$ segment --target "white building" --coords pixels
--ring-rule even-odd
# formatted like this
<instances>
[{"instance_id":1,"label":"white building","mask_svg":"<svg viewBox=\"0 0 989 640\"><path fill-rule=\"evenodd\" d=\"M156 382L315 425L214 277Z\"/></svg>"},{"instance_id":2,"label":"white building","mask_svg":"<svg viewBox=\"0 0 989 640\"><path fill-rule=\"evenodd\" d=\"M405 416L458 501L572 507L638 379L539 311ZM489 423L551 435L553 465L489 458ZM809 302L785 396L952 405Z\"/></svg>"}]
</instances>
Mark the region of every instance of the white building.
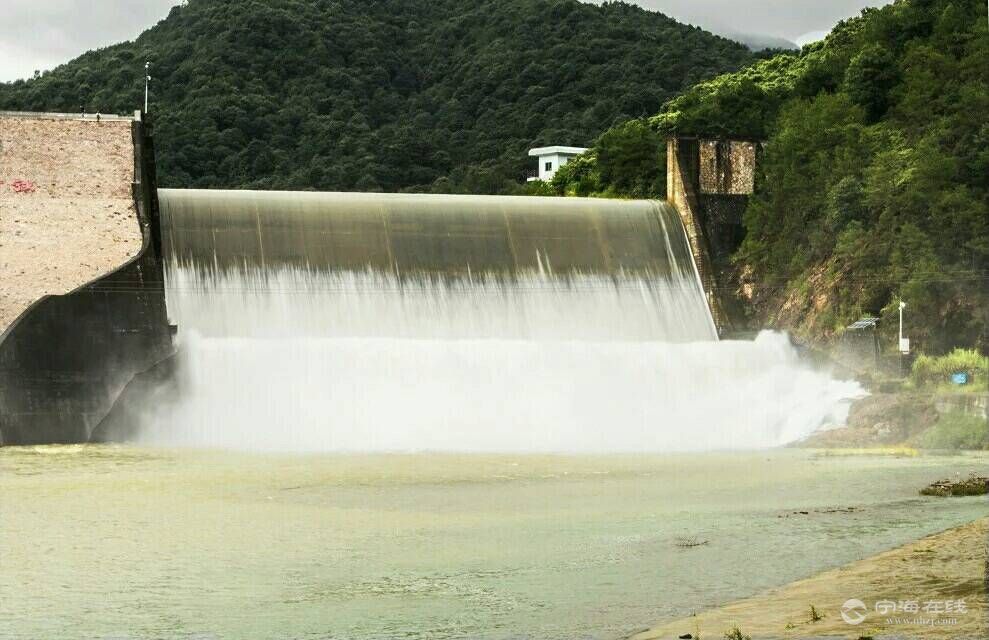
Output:
<instances>
[{"instance_id":1,"label":"white building","mask_svg":"<svg viewBox=\"0 0 989 640\"><path fill-rule=\"evenodd\" d=\"M549 146L551 147L534 148L529 151L529 156L538 158L538 173L537 177L529 177L528 181L532 181L539 180L548 182L552 179L558 169L568 163L570 159L587 151L589 149L576 147L560 146Z\"/></svg>"}]
</instances>

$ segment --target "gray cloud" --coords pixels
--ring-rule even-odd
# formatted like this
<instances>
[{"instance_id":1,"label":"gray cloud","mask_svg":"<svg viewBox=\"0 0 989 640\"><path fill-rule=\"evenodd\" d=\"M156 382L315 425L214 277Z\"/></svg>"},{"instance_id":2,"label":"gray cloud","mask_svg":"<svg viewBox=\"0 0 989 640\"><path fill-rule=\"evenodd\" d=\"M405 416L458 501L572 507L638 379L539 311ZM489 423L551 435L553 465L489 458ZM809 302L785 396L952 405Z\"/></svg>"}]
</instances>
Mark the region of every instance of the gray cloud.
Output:
<instances>
[{"instance_id":1,"label":"gray cloud","mask_svg":"<svg viewBox=\"0 0 989 640\"><path fill-rule=\"evenodd\" d=\"M28 77L36 70L50 69L88 50L133 38L165 16L179 0L3 0L3 14L0 20L0 81ZM642 6L665 13L680 20L722 33L734 32L777 36L796 41L807 33L827 31L839 20L856 14L865 6L886 4L881 0L635 0Z\"/></svg>"},{"instance_id":2,"label":"gray cloud","mask_svg":"<svg viewBox=\"0 0 989 640\"><path fill-rule=\"evenodd\" d=\"M3 0L0 22L0 81L29 77L35 70L46 70L68 61L90 49L132 39L164 17L172 6L179 4L179 0Z\"/></svg>"},{"instance_id":3,"label":"gray cloud","mask_svg":"<svg viewBox=\"0 0 989 640\"><path fill-rule=\"evenodd\" d=\"M638 4L646 8L659 11L678 20L720 33L742 33L774 36L796 41L813 33L819 37L829 31L840 20L857 15L867 6L883 6L891 0L633 0Z\"/></svg>"}]
</instances>

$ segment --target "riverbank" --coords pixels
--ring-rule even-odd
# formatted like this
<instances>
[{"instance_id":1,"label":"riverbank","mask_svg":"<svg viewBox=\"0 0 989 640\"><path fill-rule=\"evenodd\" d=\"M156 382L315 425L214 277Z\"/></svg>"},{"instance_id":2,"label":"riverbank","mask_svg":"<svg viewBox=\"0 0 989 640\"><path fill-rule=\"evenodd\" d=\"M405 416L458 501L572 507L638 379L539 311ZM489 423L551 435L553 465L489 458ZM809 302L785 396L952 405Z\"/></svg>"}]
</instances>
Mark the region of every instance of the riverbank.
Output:
<instances>
[{"instance_id":1,"label":"riverbank","mask_svg":"<svg viewBox=\"0 0 989 640\"><path fill-rule=\"evenodd\" d=\"M663 625L634 636L634 640L659 640L685 637L688 633L694 638L722 638L733 628L752 638L794 638L821 637L850 638L972 639L989 637L987 621L987 538L989 534L989 517L927 537L887 552L721 607ZM876 611L889 606L888 602L897 603L897 611L883 614ZM866 609L858 609L848 600L860 600ZM845 616L854 623L864 613L864 620L852 625L843 618L843 605ZM820 618L813 621L812 606ZM914 603L919 611L912 612Z\"/></svg>"}]
</instances>

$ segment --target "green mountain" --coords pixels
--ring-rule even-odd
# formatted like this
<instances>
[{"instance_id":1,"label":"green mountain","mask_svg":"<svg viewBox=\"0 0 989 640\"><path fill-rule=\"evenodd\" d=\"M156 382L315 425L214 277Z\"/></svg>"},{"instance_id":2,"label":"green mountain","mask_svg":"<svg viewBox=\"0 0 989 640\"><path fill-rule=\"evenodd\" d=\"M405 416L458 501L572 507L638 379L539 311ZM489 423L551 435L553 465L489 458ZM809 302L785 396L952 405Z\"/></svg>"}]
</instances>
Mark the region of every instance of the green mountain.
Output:
<instances>
[{"instance_id":1,"label":"green mountain","mask_svg":"<svg viewBox=\"0 0 989 640\"><path fill-rule=\"evenodd\" d=\"M837 336L848 323L870 313L884 316L887 345L897 332L896 310L901 298L908 303L906 332L921 349L941 353L955 346L989 347L989 118L989 31L984 0L900 0L838 25L826 40L804 48L800 54L782 54L695 86L667 104L655 118L627 122L604 133L592 151L557 174L552 192L585 195L664 195L664 137L673 134L761 138L767 142L759 163L758 187L745 215L746 239L736 257L739 283L760 323L771 323L817 339Z\"/></svg>"},{"instance_id":2,"label":"green mountain","mask_svg":"<svg viewBox=\"0 0 989 640\"><path fill-rule=\"evenodd\" d=\"M0 85L0 109L47 110L130 112L142 105L144 60L153 61L152 111L156 118L161 184L188 187L238 187L337 190L420 190L498 192L515 189L529 163L527 148L547 144L587 145L614 123L655 112L668 99L694 83L748 63L752 56L743 46L632 5L613 1L597 6L563 0L190 0L136 40L88 53L35 79Z\"/></svg>"}]
</instances>

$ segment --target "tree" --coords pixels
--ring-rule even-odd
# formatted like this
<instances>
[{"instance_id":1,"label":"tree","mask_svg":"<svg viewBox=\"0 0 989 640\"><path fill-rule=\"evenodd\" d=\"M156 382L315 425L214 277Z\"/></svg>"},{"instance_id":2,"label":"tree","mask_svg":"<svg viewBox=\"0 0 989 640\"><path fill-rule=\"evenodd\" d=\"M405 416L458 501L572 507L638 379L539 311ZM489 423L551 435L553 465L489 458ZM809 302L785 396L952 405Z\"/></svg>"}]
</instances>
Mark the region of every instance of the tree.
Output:
<instances>
[{"instance_id":1,"label":"tree","mask_svg":"<svg viewBox=\"0 0 989 640\"><path fill-rule=\"evenodd\" d=\"M867 119L871 122L876 122L886 113L890 105L890 93L898 80L896 61L891 53L879 43L866 48L853 58L846 71L845 78L845 89L851 99L865 110Z\"/></svg>"}]
</instances>

